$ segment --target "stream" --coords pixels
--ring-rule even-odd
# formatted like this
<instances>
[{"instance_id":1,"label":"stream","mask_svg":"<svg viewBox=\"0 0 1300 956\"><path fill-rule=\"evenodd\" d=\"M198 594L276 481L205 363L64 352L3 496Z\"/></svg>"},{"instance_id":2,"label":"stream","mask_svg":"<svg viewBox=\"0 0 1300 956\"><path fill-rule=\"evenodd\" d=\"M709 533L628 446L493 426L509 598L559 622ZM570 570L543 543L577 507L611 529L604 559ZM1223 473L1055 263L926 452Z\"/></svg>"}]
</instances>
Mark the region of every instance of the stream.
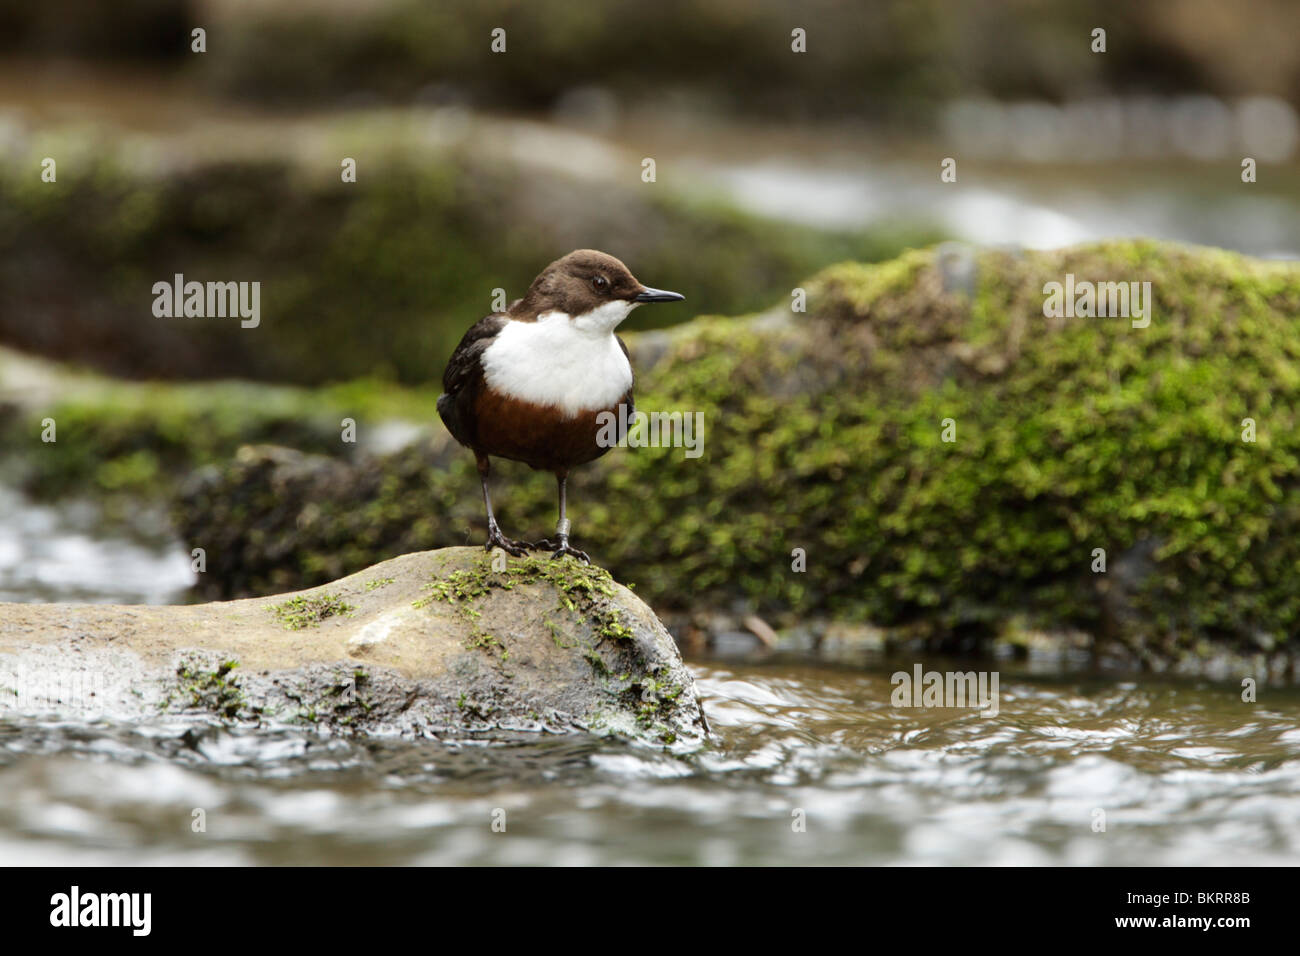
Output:
<instances>
[{"instance_id":1,"label":"stream","mask_svg":"<svg viewBox=\"0 0 1300 956\"><path fill-rule=\"evenodd\" d=\"M1236 684L1095 676L1077 669L1053 674L1000 662L1000 712L891 706L891 670L911 670L912 660L863 668L815 666L803 660L692 660L691 664L717 739L709 747L685 756L611 740L533 736L498 742L343 738L286 728L255 731L167 718L133 725L0 719L0 861L9 864L768 864L1293 864L1300 859L1300 690L1262 687L1256 703L1244 703ZM177 601L189 580L188 562L179 542L102 536L78 509L48 510L0 492L0 599L27 601ZM993 665L935 660L924 666L969 669Z\"/></svg>"}]
</instances>

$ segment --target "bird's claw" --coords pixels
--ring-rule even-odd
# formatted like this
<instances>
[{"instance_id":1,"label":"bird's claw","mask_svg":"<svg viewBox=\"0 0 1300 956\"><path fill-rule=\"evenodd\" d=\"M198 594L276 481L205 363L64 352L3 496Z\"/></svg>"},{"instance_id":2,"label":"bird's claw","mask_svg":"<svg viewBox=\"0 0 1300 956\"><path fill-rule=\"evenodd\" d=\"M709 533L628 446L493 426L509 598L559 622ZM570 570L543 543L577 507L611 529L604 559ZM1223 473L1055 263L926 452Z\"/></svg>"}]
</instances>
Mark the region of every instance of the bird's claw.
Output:
<instances>
[{"instance_id":1,"label":"bird's claw","mask_svg":"<svg viewBox=\"0 0 1300 956\"><path fill-rule=\"evenodd\" d=\"M505 537L498 527L492 526L489 530L488 537L485 547L485 551L491 552L494 547L499 547L511 556L522 557L527 554L527 543L512 540Z\"/></svg>"},{"instance_id":2,"label":"bird's claw","mask_svg":"<svg viewBox=\"0 0 1300 956\"><path fill-rule=\"evenodd\" d=\"M584 552L573 548L569 546L566 538L560 538L557 542L553 542L549 539L543 539L539 541L525 544L529 549L536 551L552 551L552 559L558 559L566 555L572 556L585 563L590 563L589 556Z\"/></svg>"},{"instance_id":3,"label":"bird's claw","mask_svg":"<svg viewBox=\"0 0 1300 956\"><path fill-rule=\"evenodd\" d=\"M590 560L588 556L585 552L570 547L567 543L562 541L552 555L552 560L558 559L566 555L572 556L585 564L590 564Z\"/></svg>"}]
</instances>

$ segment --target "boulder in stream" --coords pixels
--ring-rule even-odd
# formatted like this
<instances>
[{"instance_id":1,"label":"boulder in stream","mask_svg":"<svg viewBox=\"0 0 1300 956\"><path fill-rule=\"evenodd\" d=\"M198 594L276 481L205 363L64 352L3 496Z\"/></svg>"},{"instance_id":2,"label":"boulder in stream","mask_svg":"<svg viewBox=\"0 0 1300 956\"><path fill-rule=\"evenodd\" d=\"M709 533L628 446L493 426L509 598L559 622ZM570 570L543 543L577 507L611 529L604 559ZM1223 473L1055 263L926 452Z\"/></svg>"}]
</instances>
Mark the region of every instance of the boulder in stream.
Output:
<instances>
[{"instance_id":1,"label":"boulder in stream","mask_svg":"<svg viewBox=\"0 0 1300 956\"><path fill-rule=\"evenodd\" d=\"M516 559L463 547L402 555L326 585L291 594L187 606L145 606L0 604L0 717L13 713L127 719L187 714L247 725L296 724L326 732L488 737L529 731L610 733L673 746L701 741L708 732L703 711L673 639L647 605L600 568L545 556Z\"/></svg>"}]
</instances>

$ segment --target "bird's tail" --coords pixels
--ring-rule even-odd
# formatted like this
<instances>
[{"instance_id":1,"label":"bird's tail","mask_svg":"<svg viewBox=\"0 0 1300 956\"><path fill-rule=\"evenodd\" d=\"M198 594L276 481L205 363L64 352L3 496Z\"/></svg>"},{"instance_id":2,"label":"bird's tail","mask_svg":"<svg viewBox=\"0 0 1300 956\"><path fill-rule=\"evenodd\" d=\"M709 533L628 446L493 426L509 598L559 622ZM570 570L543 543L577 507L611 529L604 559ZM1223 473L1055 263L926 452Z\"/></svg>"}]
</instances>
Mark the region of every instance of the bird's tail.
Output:
<instances>
[{"instance_id":1,"label":"bird's tail","mask_svg":"<svg viewBox=\"0 0 1300 956\"><path fill-rule=\"evenodd\" d=\"M437 410L441 419L448 430L459 443L465 444L459 425L455 400L453 396L443 393L437 400Z\"/></svg>"}]
</instances>

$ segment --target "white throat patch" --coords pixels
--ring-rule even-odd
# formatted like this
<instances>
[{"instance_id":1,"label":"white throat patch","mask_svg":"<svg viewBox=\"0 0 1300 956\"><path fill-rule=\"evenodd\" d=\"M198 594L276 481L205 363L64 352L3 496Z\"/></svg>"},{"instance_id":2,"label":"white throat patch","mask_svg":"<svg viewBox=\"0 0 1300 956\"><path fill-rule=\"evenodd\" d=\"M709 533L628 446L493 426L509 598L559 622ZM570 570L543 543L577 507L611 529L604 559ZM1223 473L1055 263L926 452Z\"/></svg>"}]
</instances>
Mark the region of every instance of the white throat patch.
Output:
<instances>
[{"instance_id":1,"label":"white throat patch","mask_svg":"<svg viewBox=\"0 0 1300 956\"><path fill-rule=\"evenodd\" d=\"M612 331L637 303L612 301L573 319L564 312L541 313L536 322L509 321L481 356L486 383L495 390L524 401L556 407L571 417L584 411L601 410L615 406L633 384L632 369Z\"/></svg>"},{"instance_id":2,"label":"white throat patch","mask_svg":"<svg viewBox=\"0 0 1300 956\"><path fill-rule=\"evenodd\" d=\"M594 309L573 318L573 325L580 331L595 335L612 333L615 329L639 303L616 299L605 303ZM551 315L563 315L563 313L546 313L539 317L539 322Z\"/></svg>"}]
</instances>

